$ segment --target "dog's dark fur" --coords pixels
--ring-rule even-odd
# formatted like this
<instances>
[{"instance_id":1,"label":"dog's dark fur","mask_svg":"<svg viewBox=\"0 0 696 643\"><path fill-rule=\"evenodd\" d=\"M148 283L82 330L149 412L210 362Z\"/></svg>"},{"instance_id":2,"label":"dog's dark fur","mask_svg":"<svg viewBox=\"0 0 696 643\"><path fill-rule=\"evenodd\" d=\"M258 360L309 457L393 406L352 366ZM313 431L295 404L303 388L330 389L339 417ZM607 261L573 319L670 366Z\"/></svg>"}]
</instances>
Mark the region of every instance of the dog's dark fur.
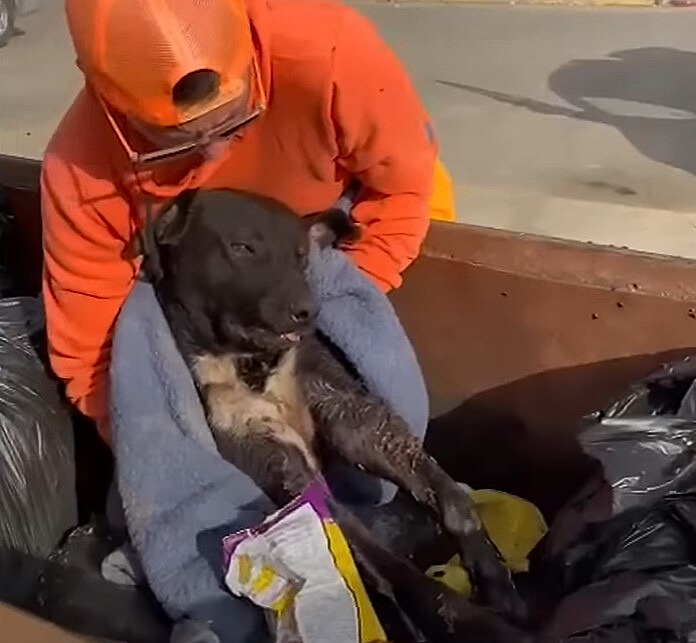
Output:
<instances>
[{"instance_id":1,"label":"dog's dark fur","mask_svg":"<svg viewBox=\"0 0 696 643\"><path fill-rule=\"evenodd\" d=\"M178 345L193 371L220 454L250 475L278 506L298 495L320 470L324 454L331 453L377 476L391 480L410 493L429 510L456 541L465 566L472 575L479 602L489 607L475 606L437 582L429 580L410 563L381 548L355 517L337 502L331 506L349 541L362 574L370 588L388 599L401 617L398 624L390 622L394 641L418 640L416 632L424 632L428 641L504 642L519 643L528 639L500 615L519 619L524 609L509 576L476 516L468 495L424 451L400 417L364 388L313 328L317 309L305 276L311 237L324 246L350 230L347 217L338 210L310 219L311 225L275 201L231 191L204 191L185 194L170 205L141 238L145 270L152 280Z\"/></svg>"}]
</instances>

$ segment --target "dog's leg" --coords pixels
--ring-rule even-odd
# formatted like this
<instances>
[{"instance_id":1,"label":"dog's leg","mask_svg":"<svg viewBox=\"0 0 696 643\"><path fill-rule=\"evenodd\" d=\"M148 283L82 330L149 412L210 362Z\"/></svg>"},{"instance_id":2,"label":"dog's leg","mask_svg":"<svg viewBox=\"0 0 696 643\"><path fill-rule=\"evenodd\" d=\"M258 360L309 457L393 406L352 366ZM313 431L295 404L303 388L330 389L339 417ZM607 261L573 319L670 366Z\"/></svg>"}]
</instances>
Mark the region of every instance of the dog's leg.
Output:
<instances>
[{"instance_id":1,"label":"dog's leg","mask_svg":"<svg viewBox=\"0 0 696 643\"><path fill-rule=\"evenodd\" d=\"M294 445L280 442L262 424L257 424L254 431L246 433L242 440L231 431L222 431L219 427L213 431L219 451L223 458L233 463L250 476L279 508L299 495L317 474L307 463L304 453ZM346 537L351 547L357 567L364 582L388 601L398 616L388 624L394 627L393 634L400 643L419 643L418 632L413 626L409 618L402 610L393 593L391 582L384 578L371 562L369 556L362 553L365 547L360 538L353 538L351 525L360 522L355 518L351 520L349 512L336 503L332 503L332 511L336 514L335 519L342 528L347 525ZM372 540L368 534L367 543Z\"/></svg>"},{"instance_id":2,"label":"dog's leg","mask_svg":"<svg viewBox=\"0 0 696 643\"><path fill-rule=\"evenodd\" d=\"M491 610L475 606L443 585L424 576L411 563L392 554L379 545L362 523L348 509L330 499L331 512L350 544L356 564L365 583L389 602L394 618L384 623L393 637L401 643L418 643L424 640L434 643L454 643L465 639L471 643L524 643L525 634L507 624ZM216 432L216 439L221 455L241 468L264 490L274 503L281 506L300 494L316 474L307 464L303 453L295 446L280 442L260 424L256 431L247 433L242 441L230 433Z\"/></svg>"},{"instance_id":3,"label":"dog's leg","mask_svg":"<svg viewBox=\"0 0 696 643\"><path fill-rule=\"evenodd\" d=\"M315 477L316 473L308 464L304 453L295 445L278 440L267 427L260 423L255 428L240 438L233 433L214 429L213 433L220 455L248 475L271 500L276 506L281 507L302 493Z\"/></svg>"},{"instance_id":4,"label":"dog's leg","mask_svg":"<svg viewBox=\"0 0 696 643\"><path fill-rule=\"evenodd\" d=\"M446 530L456 539L464 566L471 575L477 598L518 620L525 620L526 610L495 547L490 541L466 490L452 480L411 434L403 420L391 412L384 403L366 393L320 341L307 342L302 358L304 393L315 419L320 437L329 449L338 453L349 462L373 474L390 480L406 490L435 513Z\"/></svg>"}]
</instances>

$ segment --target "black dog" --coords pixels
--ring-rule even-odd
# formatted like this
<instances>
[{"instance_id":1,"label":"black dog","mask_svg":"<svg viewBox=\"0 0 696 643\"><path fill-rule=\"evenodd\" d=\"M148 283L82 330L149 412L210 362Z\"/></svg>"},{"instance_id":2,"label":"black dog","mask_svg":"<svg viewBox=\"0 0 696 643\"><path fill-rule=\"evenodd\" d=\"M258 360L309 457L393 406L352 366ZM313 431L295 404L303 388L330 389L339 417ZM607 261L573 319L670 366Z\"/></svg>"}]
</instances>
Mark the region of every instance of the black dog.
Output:
<instances>
[{"instance_id":1,"label":"black dog","mask_svg":"<svg viewBox=\"0 0 696 643\"><path fill-rule=\"evenodd\" d=\"M404 421L371 394L313 328L317 309L305 276L311 239L325 246L336 241L336 235L350 230L347 217L338 210L304 220L276 201L231 191L188 192L170 204L140 238L144 272L150 276L177 343L194 374L220 454L248 474L279 507L298 495L319 472L325 454L331 453L375 475L393 481L425 505L457 543L464 565L472 576L478 600L490 607L477 607L440 584L425 577L412 564L383 549L353 515L335 501L331 507L349 542L365 582L399 611L399 625L389 622L394 641L414 641L424 632L428 641L502 642L521 643L527 637L500 617L500 613L518 620L525 610L494 546L490 543L466 492L447 475L411 435Z\"/></svg>"}]
</instances>

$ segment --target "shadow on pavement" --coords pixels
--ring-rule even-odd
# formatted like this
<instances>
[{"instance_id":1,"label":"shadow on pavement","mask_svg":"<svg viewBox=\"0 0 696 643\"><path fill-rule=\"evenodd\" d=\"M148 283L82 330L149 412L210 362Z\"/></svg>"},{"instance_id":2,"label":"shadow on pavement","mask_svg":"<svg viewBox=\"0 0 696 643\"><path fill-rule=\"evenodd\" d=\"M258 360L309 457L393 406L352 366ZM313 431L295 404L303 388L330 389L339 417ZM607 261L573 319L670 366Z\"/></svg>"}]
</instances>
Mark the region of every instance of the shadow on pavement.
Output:
<instances>
[{"instance_id":1,"label":"shadow on pavement","mask_svg":"<svg viewBox=\"0 0 696 643\"><path fill-rule=\"evenodd\" d=\"M490 98L501 103L523 108L537 114L562 117L609 125L618 129L639 152L651 159L696 175L696 52L683 51L664 47L650 47L615 52L603 59L569 61L557 69L549 76L548 87L571 107L455 82L440 80L440 84Z\"/></svg>"}]
</instances>

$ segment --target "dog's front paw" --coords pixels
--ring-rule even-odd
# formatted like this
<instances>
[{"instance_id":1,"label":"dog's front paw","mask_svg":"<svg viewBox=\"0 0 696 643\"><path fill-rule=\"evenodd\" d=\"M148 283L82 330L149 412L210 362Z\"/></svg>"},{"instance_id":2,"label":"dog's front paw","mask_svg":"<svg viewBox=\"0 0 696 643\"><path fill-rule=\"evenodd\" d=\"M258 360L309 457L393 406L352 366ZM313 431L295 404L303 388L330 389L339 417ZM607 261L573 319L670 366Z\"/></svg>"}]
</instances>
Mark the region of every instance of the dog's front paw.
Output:
<instances>
[{"instance_id":1,"label":"dog's front paw","mask_svg":"<svg viewBox=\"0 0 696 643\"><path fill-rule=\"evenodd\" d=\"M494 545L489 541L483 532L477 532L467 537L461 548L462 559L464 566L472 577L472 582L476 599L479 603L493 608L513 621L522 624L527 622L528 618L527 606L518 592L513 581L510 573L506 568Z\"/></svg>"}]
</instances>

